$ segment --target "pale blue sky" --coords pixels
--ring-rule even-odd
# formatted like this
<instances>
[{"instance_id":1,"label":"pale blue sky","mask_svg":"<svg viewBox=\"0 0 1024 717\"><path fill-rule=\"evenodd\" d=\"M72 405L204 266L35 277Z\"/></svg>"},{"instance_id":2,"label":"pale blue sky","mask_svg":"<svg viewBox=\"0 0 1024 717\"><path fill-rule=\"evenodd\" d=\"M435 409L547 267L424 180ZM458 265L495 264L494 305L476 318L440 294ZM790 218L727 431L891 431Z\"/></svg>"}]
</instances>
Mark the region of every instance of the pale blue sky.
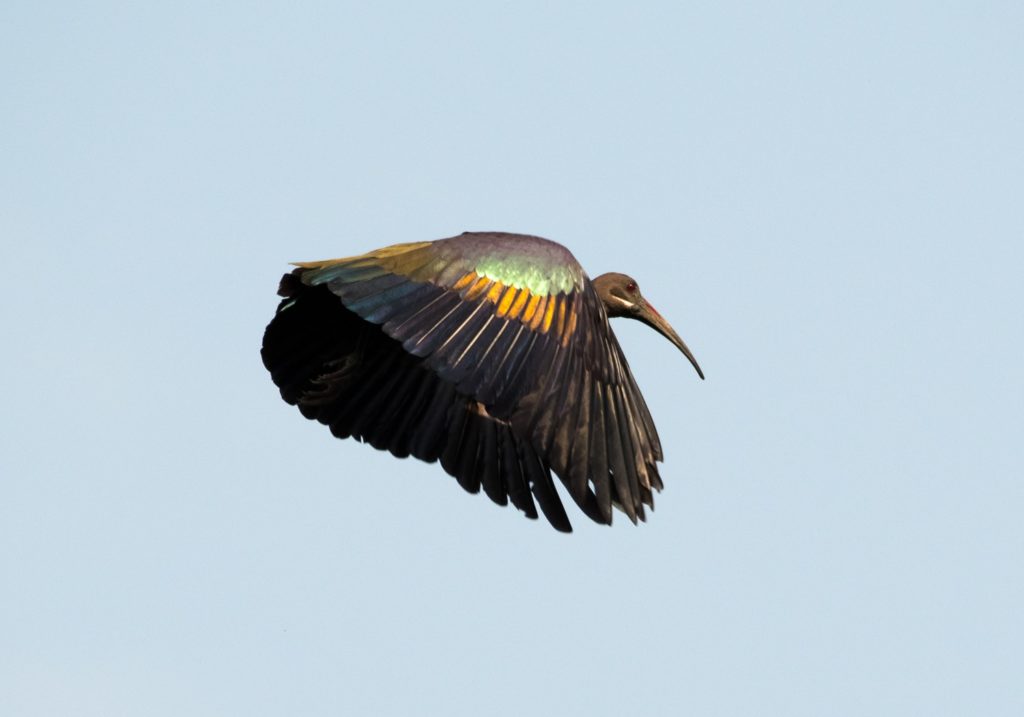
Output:
<instances>
[{"instance_id":1,"label":"pale blue sky","mask_svg":"<svg viewBox=\"0 0 1024 717\"><path fill-rule=\"evenodd\" d=\"M5 282L0 449L0 713L7 715L1017 715L1024 714L1024 450L1024 289L1024 49L1020 3L694 4L523 3L89 4L23 2L0 9L0 231ZM338 441L279 400L257 353L285 264L477 229L536 232L568 245L590 273L628 271L694 350L709 378L703 383L670 344L639 324L615 325L666 444L665 488L647 525L590 526L577 511L571 537L464 492L436 466L398 460L351 441Z\"/></svg>"}]
</instances>

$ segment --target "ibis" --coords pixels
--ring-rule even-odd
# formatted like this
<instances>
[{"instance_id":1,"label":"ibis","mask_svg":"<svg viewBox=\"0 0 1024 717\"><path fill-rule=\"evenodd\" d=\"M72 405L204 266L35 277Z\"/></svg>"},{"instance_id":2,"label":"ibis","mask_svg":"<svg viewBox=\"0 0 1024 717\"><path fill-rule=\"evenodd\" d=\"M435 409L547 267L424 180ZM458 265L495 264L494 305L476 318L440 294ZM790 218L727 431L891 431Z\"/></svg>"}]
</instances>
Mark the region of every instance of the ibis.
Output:
<instances>
[{"instance_id":1,"label":"ibis","mask_svg":"<svg viewBox=\"0 0 1024 717\"><path fill-rule=\"evenodd\" d=\"M639 320L659 332L683 353L703 380L703 373L688 347L666 320L643 298L636 281L624 274L608 272L591 280L567 248L537 236L492 232L466 233L446 239L393 245L352 257L295 264L279 283L280 304L263 337L262 360L285 401L341 438L352 437L397 456L437 462L469 493L483 492L495 503L512 506L535 520L539 509L554 528L566 532L573 530L555 485L554 476L583 513L597 523L612 524L614 507L636 524L653 505L653 493L664 488L657 467L664 454L652 417L608 321L620 316Z\"/></svg>"}]
</instances>

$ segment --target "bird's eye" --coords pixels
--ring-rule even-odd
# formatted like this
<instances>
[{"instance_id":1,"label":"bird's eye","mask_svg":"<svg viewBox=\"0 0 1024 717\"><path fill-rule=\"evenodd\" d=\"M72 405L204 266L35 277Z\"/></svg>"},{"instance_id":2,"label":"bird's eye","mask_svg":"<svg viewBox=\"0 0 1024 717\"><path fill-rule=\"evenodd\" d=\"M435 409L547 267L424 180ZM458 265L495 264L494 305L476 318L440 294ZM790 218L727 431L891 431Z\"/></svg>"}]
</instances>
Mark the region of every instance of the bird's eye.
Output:
<instances>
[{"instance_id":1,"label":"bird's eye","mask_svg":"<svg viewBox=\"0 0 1024 717\"><path fill-rule=\"evenodd\" d=\"M630 282L626 285L626 289L629 293L633 294L637 292L637 286L635 282Z\"/></svg>"}]
</instances>

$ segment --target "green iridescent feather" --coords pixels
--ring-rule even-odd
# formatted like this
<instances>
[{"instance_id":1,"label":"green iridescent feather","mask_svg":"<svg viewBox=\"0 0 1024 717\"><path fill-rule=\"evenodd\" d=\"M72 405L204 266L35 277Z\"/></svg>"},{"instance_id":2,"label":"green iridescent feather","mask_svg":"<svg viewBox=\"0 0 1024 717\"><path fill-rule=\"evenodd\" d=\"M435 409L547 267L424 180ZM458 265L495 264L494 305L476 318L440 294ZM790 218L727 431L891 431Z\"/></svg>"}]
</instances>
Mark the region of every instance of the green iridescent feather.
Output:
<instances>
[{"instance_id":1,"label":"green iridescent feather","mask_svg":"<svg viewBox=\"0 0 1024 717\"><path fill-rule=\"evenodd\" d=\"M309 269L302 280L309 285L317 285L341 279L348 282L369 280L385 273L396 274L446 287L452 286L470 270L506 286L528 289L531 293L544 296L571 292L584 286L585 274L573 255L561 245L539 237L502 233L468 233L437 241L395 245L360 256L297 265Z\"/></svg>"}]
</instances>

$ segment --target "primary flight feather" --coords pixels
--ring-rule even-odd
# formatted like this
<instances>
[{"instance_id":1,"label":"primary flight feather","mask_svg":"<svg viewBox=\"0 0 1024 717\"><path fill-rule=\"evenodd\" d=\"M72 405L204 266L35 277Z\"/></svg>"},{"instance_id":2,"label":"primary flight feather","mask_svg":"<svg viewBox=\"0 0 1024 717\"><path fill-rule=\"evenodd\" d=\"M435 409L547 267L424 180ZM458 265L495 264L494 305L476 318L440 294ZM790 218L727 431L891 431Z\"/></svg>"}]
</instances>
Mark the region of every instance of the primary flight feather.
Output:
<instances>
[{"instance_id":1,"label":"primary flight feather","mask_svg":"<svg viewBox=\"0 0 1024 717\"><path fill-rule=\"evenodd\" d=\"M281 302L263 337L262 359L285 401L298 407L304 416L324 424L340 439L351 436L401 457L412 455L427 462L438 461L469 493L483 491L497 504L511 503L529 517L537 518L537 505L556 530L572 529L552 478L554 472L582 511L595 522L611 524L613 505L636 523L662 486L656 463L664 458L655 425L607 319L623 315L651 325L679 348L704 378L691 352L663 317L644 300L632 278L612 272L590 280L571 253L561 245L539 237L504 233L466 233L447 239L390 246L355 257L297 264L280 282Z\"/></svg>"}]
</instances>

